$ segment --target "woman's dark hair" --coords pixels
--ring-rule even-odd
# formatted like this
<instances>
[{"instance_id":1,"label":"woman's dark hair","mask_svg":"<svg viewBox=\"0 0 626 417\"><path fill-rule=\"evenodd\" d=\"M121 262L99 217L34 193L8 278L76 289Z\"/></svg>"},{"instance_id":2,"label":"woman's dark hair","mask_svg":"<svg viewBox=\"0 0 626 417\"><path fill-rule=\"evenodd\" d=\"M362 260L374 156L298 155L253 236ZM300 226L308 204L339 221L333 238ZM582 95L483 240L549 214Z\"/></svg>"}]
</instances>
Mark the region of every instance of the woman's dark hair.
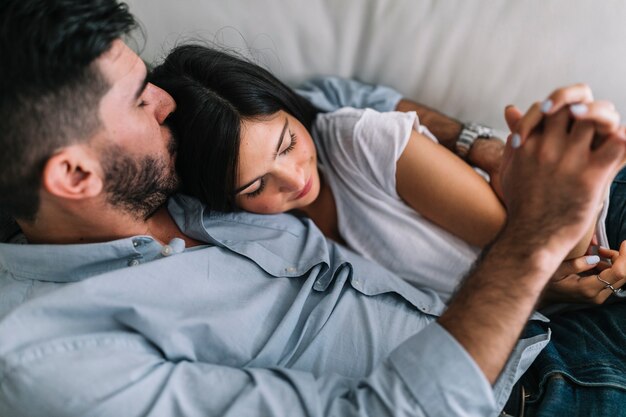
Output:
<instances>
[{"instance_id":1,"label":"woman's dark hair","mask_svg":"<svg viewBox=\"0 0 626 417\"><path fill-rule=\"evenodd\" d=\"M176 48L168 55L164 62L152 71L150 81L171 94L178 106L168 120L178 144L177 170L182 182L182 191L198 198L206 204L209 210L227 212L236 210L234 191L236 187L240 138L242 121L264 118L282 110L297 118L305 127L309 128L318 110L266 70L242 58L201 45L184 45Z\"/></svg>"}]
</instances>

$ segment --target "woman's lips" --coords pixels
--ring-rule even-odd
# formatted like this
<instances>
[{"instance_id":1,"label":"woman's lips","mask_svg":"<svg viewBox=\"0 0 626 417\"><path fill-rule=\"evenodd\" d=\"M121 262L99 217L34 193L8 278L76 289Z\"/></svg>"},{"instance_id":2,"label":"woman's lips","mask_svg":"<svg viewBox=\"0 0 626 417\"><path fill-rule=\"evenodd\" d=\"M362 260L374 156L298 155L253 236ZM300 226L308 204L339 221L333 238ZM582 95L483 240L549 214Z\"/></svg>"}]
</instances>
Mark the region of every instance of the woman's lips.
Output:
<instances>
[{"instance_id":1,"label":"woman's lips","mask_svg":"<svg viewBox=\"0 0 626 417\"><path fill-rule=\"evenodd\" d=\"M309 179L302 190L301 191L297 196L296 199L300 199L308 194L312 187L312 178L309 178Z\"/></svg>"}]
</instances>

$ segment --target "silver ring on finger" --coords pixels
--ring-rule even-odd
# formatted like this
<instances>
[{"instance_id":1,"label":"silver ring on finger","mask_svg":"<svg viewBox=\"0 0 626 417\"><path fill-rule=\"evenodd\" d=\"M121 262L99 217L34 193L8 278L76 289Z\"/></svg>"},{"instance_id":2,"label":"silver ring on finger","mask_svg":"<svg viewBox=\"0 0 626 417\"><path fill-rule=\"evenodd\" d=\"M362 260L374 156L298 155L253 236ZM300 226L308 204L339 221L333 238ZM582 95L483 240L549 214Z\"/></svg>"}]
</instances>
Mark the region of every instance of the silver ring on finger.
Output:
<instances>
[{"instance_id":1,"label":"silver ring on finger","mask_svg":"<svg viewBox=\"0 0 626 417\"><path fill-rule=\"evenodd\" d=\"M622 289L621 288L617 289L614 288L611 283L608 282L604 280L597 274L595 275L597 279L597 280L605 284L604 290L605 289L609 289L616 295L620 294L622 291Z\"/></svg>"}]
</instances>

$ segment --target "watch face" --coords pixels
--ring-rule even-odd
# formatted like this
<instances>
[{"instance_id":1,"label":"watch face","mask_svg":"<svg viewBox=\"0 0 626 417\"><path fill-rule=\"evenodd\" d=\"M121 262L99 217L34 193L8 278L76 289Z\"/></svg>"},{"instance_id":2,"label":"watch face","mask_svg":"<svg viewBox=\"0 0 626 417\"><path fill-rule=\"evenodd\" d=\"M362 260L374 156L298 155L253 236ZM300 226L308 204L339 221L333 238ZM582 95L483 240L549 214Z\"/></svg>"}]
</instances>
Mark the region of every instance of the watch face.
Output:
<instances>
[{"instance_id":1,"label":"watch face","mask_svg":"<svg viewBox=\"0 0 626 417\"><path fill-rule=\"evenodd\" d=\"M475 123L471 123L466 127L471 130L472 130L476 133L478 137L491 137L492 135L493 130L489 127Z\"/></svg>"},{"instance_id":2,"label":"watch face","mask_svg":"<svg viewBox=\"0 0 626 417\"><path fill-rule=\"evenodd\" d=\"M490 137L492 133L492 129L484 126L479 126L478 134L482 137Z\"/></svg>"}]
</instances>

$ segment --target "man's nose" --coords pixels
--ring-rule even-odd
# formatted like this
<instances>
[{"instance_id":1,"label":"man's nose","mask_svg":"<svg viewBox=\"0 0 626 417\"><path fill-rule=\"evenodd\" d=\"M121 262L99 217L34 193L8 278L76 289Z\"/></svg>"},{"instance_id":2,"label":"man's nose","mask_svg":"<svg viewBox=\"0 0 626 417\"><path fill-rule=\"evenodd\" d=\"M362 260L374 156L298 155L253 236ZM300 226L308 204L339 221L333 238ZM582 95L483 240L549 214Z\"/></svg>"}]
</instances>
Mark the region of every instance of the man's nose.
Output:
<instances>
[{"instance_id":1,"label":"man's nose","mask_svg":"<svg viewBox=\"0 0 626 417\"><path fill-rule=\"evenodd\" d=\"M169 115L175 110L176 106L175 102L171 95L162 89L150 83L149 83L146 89L147 100L149 104L154 104L154 115L159 124L163 124Z\"/></svg>"}]
</instances>

